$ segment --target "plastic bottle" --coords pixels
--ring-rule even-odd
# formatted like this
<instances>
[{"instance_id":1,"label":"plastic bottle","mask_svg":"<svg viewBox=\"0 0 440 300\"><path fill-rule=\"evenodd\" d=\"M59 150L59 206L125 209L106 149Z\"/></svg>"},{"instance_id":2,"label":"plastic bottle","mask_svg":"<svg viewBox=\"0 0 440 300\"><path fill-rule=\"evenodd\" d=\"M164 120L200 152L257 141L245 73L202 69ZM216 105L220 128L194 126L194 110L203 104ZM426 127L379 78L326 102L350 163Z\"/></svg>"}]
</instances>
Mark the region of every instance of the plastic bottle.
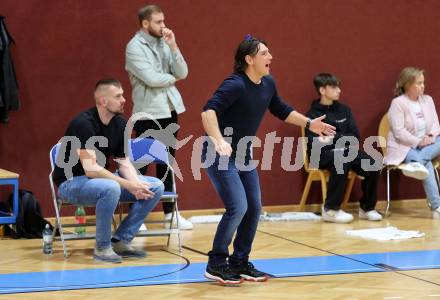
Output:
<instances>
[{"instance_id":1,"label":"plastic bottle","mask_svg":"<svg viewBox=\"0 0 440 300\"><path fill-rule=\"evenodd\" d=\"M49 255L53 253L53 242L52 231L49 225L50 224L46 224L45 228L42 233L43 241L43 253L45 254L49 254Z\"/></svg>"},{"instance_id":2,"label":"plastic bottle","mask_svg":"<svg viewBox=\"0 0 440 300\"><path fill-rule=\"evenodd\" d=\"M85 223L86 225L86 214L83 206L77 206L77 208L75 212L75 216L76 224L80 225L83 224L84 224L83 226L79 226L75 227L75 232L78 234L85 234L86 230Z\"/></svg>"}]
</instances>

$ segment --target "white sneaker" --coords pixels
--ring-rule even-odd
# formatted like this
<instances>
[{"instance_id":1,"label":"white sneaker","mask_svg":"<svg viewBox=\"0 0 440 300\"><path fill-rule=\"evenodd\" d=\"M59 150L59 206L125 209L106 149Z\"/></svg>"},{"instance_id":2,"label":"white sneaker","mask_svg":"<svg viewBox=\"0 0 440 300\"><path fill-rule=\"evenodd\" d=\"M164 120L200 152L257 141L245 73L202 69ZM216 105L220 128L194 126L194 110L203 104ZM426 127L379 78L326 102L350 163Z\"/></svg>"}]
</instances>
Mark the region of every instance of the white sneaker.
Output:
<instances>
[{"instance_id":1,"label":"white sneaker","mask_svg":"<svg viewBox=\"0 0 440 300\"><path fill-rule=\"evenodd\" d=\"M440 207L438 207L438 208L432 211L433 219L440 219Z\"/></svg>"},{"instance_id":2,"label":"white sneaker","mask_svg":"<svg viewBox=\"0 0 440 300\"><path fill-rule=\"evenodd\" d=\"M402 173L406 176L414 178L419 180L423 180L429 176L429 172L426 168L425 166L418 162L409 162L411 163L402 164L397 167L402 170Z\"/></svg>"},{"instance_id":3,"label":"white sneaker","mask_svg":"<svg viewBox=\"0 0 440 300\"><path fill-rule=\"evenodd\" d=\"M375 210L371 210L367 212L361 209L359 209L359 218L371 221L381 221L383 218L381 214L380 214Z\"/></svg>"},{"instance_id":4,"label":"white sneaker","mask_svg":"<svg viewBox=\"0 0 440 300\"><path fill-rule=\"evenodd\" d=\"M193 228L193 224L180 215L180 212L177 216L177 218L175 217L174 218L172 226L175 228L177 227L177 219L178 217L179 219L179 229L184 230L192 230ZM168 213L164 215L164 220L167 221L171 220L172 214L173 213ZM169 223L164 223L164 227L167 229L171 228L170 227L170 223L168 222Z\"/></svg>"},{"instance_id":5,"label":"white sneaker","mask_svg":"<svg viewBox=\"0 0 440 300\"><path fill-rule=\"evenodd\" d=\"M146 231L147 230L147 226L144 224L142 224L139 229L139 231Z\"/></svg>"},{"instance_id":6,"label":"white sneaker","mask_svg":"<svg viewBox=\"0 0 440 300\"><path fill-rule=\"evenodd\" d=\"M353 221L353 217L351 214L347 213L340 209L341 210L326 210L322 207L322 220L327 221L325 222L342 223L349 223Z\"/></svg>"}]
</instances>

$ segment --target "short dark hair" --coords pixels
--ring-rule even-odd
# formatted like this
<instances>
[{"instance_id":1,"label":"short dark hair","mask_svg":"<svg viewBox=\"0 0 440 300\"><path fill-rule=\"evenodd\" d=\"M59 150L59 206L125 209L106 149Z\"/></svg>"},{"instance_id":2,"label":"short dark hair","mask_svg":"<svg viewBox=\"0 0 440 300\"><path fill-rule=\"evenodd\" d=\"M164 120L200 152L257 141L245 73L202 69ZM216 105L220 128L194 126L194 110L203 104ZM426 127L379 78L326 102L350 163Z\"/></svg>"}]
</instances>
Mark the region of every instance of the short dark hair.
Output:
<instances>
[{"instance_id":1,"label":"short dark hair","mask_svg":"<svg viewBox=\"0 0 440 300\"><path fill-rule=\"evenodd\" d=\"M142 22L143 20L147 20L150 21L151 19L152 14L157 13L162 13L162 12L161 8L157 5L147 5L139 9L138 13L138 17L140 25L142 26Z\"/></svg>"},{"instance_id":2,"label":"short dark hair","mask_svg":"<svg viewBox=\"0 0 440 300\"><path fill-rule=\"evenodd\" d=\"M123 86L122 85L121 82L113 78L106 78L98 81L95 85L95 91L102 86L107 86L112 85L119 88Z\"/></svg>"},{"instance_id":3,"label":"short dark hair","mask_svg":"<svg viewBox=\"0 0 440 300\"><path fill-rule=\"evenodd\" d=\"M313 82L315 87L318 94L320 94L320 93L319 89L322 87L331 86L335 87L340 86L340 82L338 78L334 75L330 73L321 73L317 75L314 78Z\"/></svg>"},{"instance_id":4,"label":"short dark hair","mask_svg":"<svg viewBox=\"0 0 440 300\"><path fill-rule=\"evenodd\" d=\"M263 44L267 46L267 43L261 39L255 38L249 35L248 34L242 42L241 42L237 48L235 55L234 72L244 72L246 69L248 65L245 59L246 56L249 55L252 57L256 55L258 52L260 47L258 45Z\"/></svg>"}]
</instances>

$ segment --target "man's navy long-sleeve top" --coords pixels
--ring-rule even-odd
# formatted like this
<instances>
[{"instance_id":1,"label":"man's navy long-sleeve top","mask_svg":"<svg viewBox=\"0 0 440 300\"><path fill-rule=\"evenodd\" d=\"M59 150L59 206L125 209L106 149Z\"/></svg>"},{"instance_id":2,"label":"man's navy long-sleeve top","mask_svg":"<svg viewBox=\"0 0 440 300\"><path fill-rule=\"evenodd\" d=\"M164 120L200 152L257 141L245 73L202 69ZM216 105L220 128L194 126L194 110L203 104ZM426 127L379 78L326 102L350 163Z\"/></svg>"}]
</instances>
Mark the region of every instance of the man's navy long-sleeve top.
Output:
<instances>
[{"instance_id":1,"label":"man's navy long-sleeve top","mask_svg":"<svg viewBox=\"0 0 440 300\"><path fill-rule=\"evenodd\" d=\"M274 80L271 76L264 76L259 84L256 84L249 79L245 73L234 73L226 78L211 98L204 107L203 110L214 110L217 116L220 130L223 135L225 127L232 127L233 129L231 146L234 152L232 156L234 158L239 141L244 137L251 137L255 136L265 112L268 107L270 112L281 120L285 120L294 109L283 101L278 94ZM248 156L250 144L246 142L246 153L241 153L244 149L240 148L239 156Z\"/></svg>"}]
</instances>

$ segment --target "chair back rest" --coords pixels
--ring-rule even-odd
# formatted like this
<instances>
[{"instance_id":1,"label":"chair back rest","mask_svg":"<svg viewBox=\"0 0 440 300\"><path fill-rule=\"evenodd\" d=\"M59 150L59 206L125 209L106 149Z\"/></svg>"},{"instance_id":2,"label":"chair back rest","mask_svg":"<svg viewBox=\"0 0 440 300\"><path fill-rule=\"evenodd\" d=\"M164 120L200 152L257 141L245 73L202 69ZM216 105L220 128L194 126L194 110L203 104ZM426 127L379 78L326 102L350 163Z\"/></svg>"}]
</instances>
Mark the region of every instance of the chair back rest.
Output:
<instances>
[{"instance_id":1,"label":"chair back rest","mask_svg":"<svg viewBox=\"0 0 440 300\"><path fill-rule=\"evenodd\" d=\"M56 157L58 153L59 149L61 145L61 143L57 143L59 144L54 145L51 149L49 153L50 162L51 166L51 171L52 173L54 169L56 164Z\"/></svg>"},{"instance_id":2,"label":"chair back rest","mask_svg":"<svg viewBox=\"0 0 440 300\"><path fill-rule=\"evenodd\" d=\"M386 141L390 128L390 126L388 116L386 113L382 118L379 125L378 131L378 135L379 137L383 137L382 141L380 141L379 145L382 151L382 153L385 157L386 153Z\"/></svg>"},{"instance_id":3,"label":"chair back rest","mask_svg":"<svg viewBox=\"0 0 440 300\"><path fill-rule=\"evenodd\" d=\"M166 146L160 141L149 138L140 138L136 139L129 139L128 144L129 145L128 149L129 153L128 155L132 162L146 163L169 164L168 150ZM55 169L57 155L61 146L61 142L52 147L49 153L49 157L51 166L51 173Z\"/></svg>"},{"instance_id":4,"label":"chair back rest","mask_svg":"<svg viewBox=\"0 0 440 300\"><path fill-rule=\"evenodd\" d=\"M56 158L59 151L59 149L61 145L61 143L57 143L57 144L53 146L49 152L49 157L51 166L51 170L48 176L51 190L51 192L55 207L56 207L58 199L57 201L57 199L55 191L55 186L53 181L53 177L52 177L54 170L56 162Z\"/></svg>"},{"instance_id":5,"label":"chair back rest","mask_svg":"<svg viewBox=\"0 0 440 300\"><path fill-rule=\"evenodd\" d=\"M302 149L302 153L303 157L304 167L307 173L308 172L310 171L309 164L309 159L307 153L307 143L308 141L306 137L305 136L305 128L303 127L301 127L301 136L300 141Z\"/></svg>"},{"instance_id":6,"label":"chair back rest","mask_svg":"<svg viewBox=\"0 0 440 300\"><path fill-rule=\"evenodd\" d=\"M157 140L150 138L137 138L135 139L129 139L128 144L129 145L128 149L129 153L128 156L133 163L139 163L146 164L152 163L169 165L169 155L167 147L161 142Z\"/></svg>"},{"instance_id":7,"label":"chair back rest","mask_svg":"<svg viewBox=\"0 0 440 300\"><path fill-rule=\"evenodd\" d=\"M150 163L163 164L169 165L168 149L162 142L149 138L139 138L135 139L129 139L128 144L128 149L129 153L128 156L135 165L137 163L145 165ZM49 175L49 180L52 187L53 183L52 175L56 164L57 155L61 146L60 142L52 147L49 153L49 157L51 166L51 171Z\"/></svg>"}]
</instances>

